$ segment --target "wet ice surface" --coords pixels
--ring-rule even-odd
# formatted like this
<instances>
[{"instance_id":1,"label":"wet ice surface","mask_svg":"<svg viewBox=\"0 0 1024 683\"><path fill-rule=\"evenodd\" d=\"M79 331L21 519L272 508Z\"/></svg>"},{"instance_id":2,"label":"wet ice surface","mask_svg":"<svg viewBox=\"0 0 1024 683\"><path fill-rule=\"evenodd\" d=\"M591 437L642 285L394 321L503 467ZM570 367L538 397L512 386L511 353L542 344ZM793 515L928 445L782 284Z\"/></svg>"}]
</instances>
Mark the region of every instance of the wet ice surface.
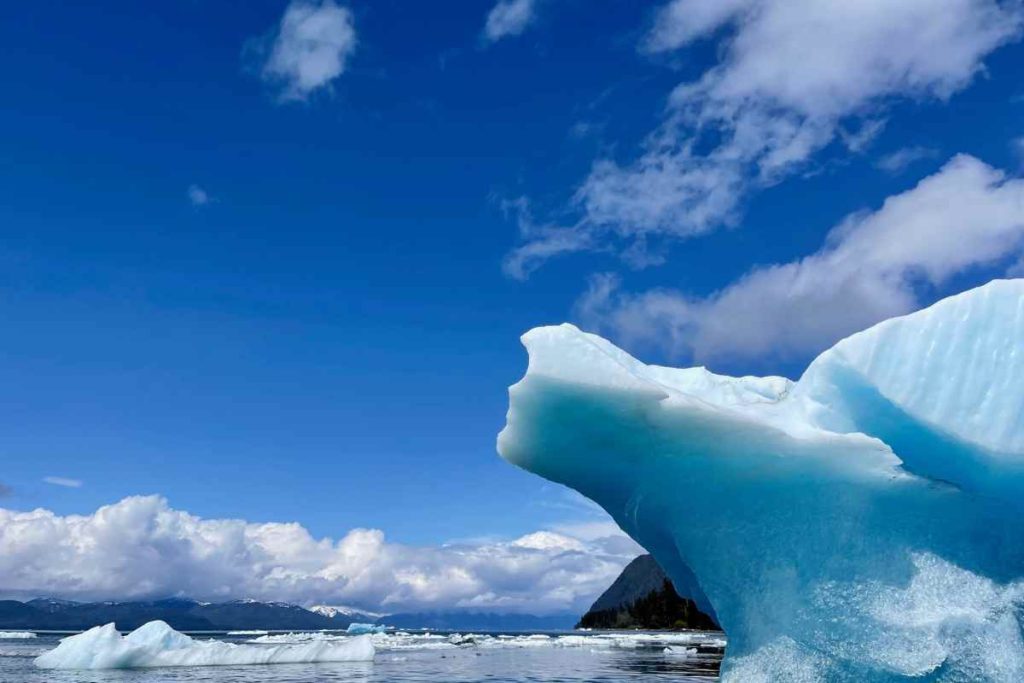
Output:
<instances>
[{"instance_id":1,"label":"wet ice surface","mask_svg":"<svg viewBox=\"0 0 1024 683\"><path fill-rule=\"evenodd\" d=\"M57 645L58 636L44 635L30 641L9 641L0 643L0 680L30 683L121 683L178 681L284 683L346 681L370 683L503 681L507 683L557 681L715 681L725 641L720 634L684 633L660 633L480 634L437 632L394 632L372 636L377 652L374 663L295 664L77 671L43 670L35 667L32 659ZM344 634L298 633L252 637L215 636L219 640L267 647L324 638L346 639Z\"/></svg>"}]
</instances>

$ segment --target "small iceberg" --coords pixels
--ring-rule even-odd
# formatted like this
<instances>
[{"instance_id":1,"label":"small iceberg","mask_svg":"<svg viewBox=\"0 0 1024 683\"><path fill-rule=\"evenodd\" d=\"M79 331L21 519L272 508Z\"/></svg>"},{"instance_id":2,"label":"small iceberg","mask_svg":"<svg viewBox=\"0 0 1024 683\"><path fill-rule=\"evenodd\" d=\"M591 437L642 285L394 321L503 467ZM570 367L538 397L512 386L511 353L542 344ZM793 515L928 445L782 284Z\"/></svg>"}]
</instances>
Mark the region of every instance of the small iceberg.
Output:
<instances>
[{"instance_id":1,"label":"small iceberg","mask_svg":"<svg viewBox=\"0 0 1024 683\"><path fill-rule=\"evenodd\" d=\"M0 640L7 639L12 640L29 639L33 639L37 637L37 634L33 632L11 631L0 631Z\"/></svg>"},{"instance_id":2,"label":"small iceberg","mask_svg":"<svg viewBox=\"0 0 1024 683\"><path fill-rule=\"evenodd\" d=\"M243 645L214 640L196 640L176 631L163 621L151 621L123 637L113 623L95 627L82 633L62 639L58 646L34 659L36 666L45 669L113 669L186 666L221 666L288 663L365 662L374 660L375 649L369 637L348 638L343 641L312 641L307 643L270 646Z\"/></svg>"},{"instance_id":3,"label":"small iceberg","mask_svg":"<svg viewBox=\"0 0 1024 683\"><path fill-rule=\"evenodd\" d=\"M384 633L387 629L387 627L383 625L360 623L351 623L347 628L346 633L350 635L358 635L380 633Z\"/></svg>"},{"instance_id":4,"label":"small iceberg","mask_svg":"<svg viewBox=\"0 0 1024 683\"><path fill-rule=\"evenodd\" d=\"M269 632L265 630L237 630L233 631L228 631L226 635L231 636L263 636L268 635Z\"/></svg>"}]
</instances>

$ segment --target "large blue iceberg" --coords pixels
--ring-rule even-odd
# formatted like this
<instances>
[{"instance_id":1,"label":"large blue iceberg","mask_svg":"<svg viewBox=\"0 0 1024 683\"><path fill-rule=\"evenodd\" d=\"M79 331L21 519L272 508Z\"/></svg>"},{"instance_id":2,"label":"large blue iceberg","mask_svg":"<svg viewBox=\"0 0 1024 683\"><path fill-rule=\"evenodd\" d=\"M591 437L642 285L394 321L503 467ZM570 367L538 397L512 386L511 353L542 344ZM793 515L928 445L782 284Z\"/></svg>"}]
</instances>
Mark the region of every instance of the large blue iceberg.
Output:
<instances>
[{"instance_id":1,"label":"large blue iceberg","mask_svg":"<svg viewBox=\"0 0 1024 683\"><path fill-rule=\"evenodd\" d=\"M511 388L507 424L497 440L500 455L518 466L574 488L603 506L626 532L651 551L670 575L687 583L695 576L730 639L722 676L729 681L1024 681L1024 515L1024 280L1002 280L942 301L923 311L886 321L846 339L816 358L797 383L780 377L724 377L700 368L677 369L645 365L603 339L567 325L534 329L522 337L530 358L526 376Z\"/></svg>"}]
</instances>

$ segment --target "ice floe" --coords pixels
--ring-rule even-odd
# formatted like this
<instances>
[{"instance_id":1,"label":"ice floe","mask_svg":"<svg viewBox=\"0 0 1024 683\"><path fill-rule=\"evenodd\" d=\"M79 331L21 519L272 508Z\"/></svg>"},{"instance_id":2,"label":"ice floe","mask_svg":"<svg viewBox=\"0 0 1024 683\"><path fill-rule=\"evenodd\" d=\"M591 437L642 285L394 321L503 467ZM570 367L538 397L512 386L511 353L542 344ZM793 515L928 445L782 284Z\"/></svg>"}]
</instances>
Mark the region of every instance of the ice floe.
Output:
<instances>
[{"instance_id":1,"label":"ice floe","mask_svg":"<svg viewBox=\"0 0 1024 683\"><path fill-rule=\"evenodd\" d=\"M152 621L122 637L113 623L95 627L82 633L64 638L57 647L37 657L34 663L42 669L108 669L191 666L218 666L318 662L364 662L373 660L375 651L372 641L366 636L346 637L342 640L312 640L308 642L268 646L229 643L216 640L197 640L176 631L162 621Z\"/></svg>"},{"instance_id":2,"label":"ice floe","mask_svg":"<svg viewBox=\"0 0 1024 683\"><path fill-rule=\"evenodd\" d=\"M382 633L388 630L386 626L377 624L357 623L350 623L346 630L349 635L357 635L377 633Z\"/></svg>"}]
</instances>

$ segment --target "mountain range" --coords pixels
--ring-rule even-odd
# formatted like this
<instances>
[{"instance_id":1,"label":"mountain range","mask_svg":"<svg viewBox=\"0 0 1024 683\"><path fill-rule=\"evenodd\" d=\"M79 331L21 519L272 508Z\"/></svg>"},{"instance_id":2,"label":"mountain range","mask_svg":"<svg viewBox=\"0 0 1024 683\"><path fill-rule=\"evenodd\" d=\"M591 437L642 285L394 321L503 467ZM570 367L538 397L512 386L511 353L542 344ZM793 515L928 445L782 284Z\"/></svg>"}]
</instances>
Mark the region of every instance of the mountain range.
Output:
<instances>
[{"instance_id":1,"label":"mountain range","mask_svg":"<svg viewBox=\"0 0 1024 683\"><path fill-rule=\"evenodd\" d=\"M380 621L394 627L406 629L425 628L438 630L507 631L552 631L572 629L577 617L573 614L561 614L542 616L527 614L497 613L477 613L454 611L403 613L390 615Z\"/></svg>"},{"instance_id":2,"label":"mountain range","mask_svg":"<svg viewBox=\"0 0 1024 683\"><path fill-rule=\"evenodd\" d=\"M75 631L114 621L121 630L133 629L153 620L163 620L177 630L190 631L346 629L351 623L379 623L403 629L418 629L492 631L544 631L583 628L630 628L653 629L680 628L717 629L718 625L704 595L697 585L674 586L651 555L643 555L632 561L578 622L574 614L538 615L452 611L382 614L342 606L318 605L307 609L293 604L244 600L219 603L206 603L180 598L146 601L104 602L78 602L47 598L26 601L0 600L0 629L21 629Z\"/></svg>"},{"instance_id":3,"label":"mountain range","mask_svg":"<svg viewBox=\"0 0 1024 683\"><path fill-rule=\"evenodd\" d=\"M19 628L45 630L79 630L114 621L122 629L134 629L149 621L161 619L177 630L200 631L248 630L252 629L287 630L343 629L353 622L375 622L380 615L371 615L344 608L333 608L333 612L309 610L289 603L242 600L220 603L204 603L178 598L148 601L82 603L48 598L22 602L10 600L0 601L0 628Z\"/></svg>"},{"instance_id":4,"label":"mountain range","mask_svg":"<svg viewBox=\"0 0 1024 683\"><path fill-rule=\"evenodd\" d=\"M415 629L499 631L554 630L570 629L577 618L571 614L550 616L492 613L475 613L454 611L384 614L363 611L343 606L318 605L308 609L288 603L243 600L221 603L206 603L177 598L150 601L104 602L85 603L47 598L22 602L10 600L0 602L0 629L81 630L114 621L121 630L134 629L149 621L161 619L177 630L190 631L346 629L351 623L380 623L399 628Z\"/></svg>"}]
</instances>

